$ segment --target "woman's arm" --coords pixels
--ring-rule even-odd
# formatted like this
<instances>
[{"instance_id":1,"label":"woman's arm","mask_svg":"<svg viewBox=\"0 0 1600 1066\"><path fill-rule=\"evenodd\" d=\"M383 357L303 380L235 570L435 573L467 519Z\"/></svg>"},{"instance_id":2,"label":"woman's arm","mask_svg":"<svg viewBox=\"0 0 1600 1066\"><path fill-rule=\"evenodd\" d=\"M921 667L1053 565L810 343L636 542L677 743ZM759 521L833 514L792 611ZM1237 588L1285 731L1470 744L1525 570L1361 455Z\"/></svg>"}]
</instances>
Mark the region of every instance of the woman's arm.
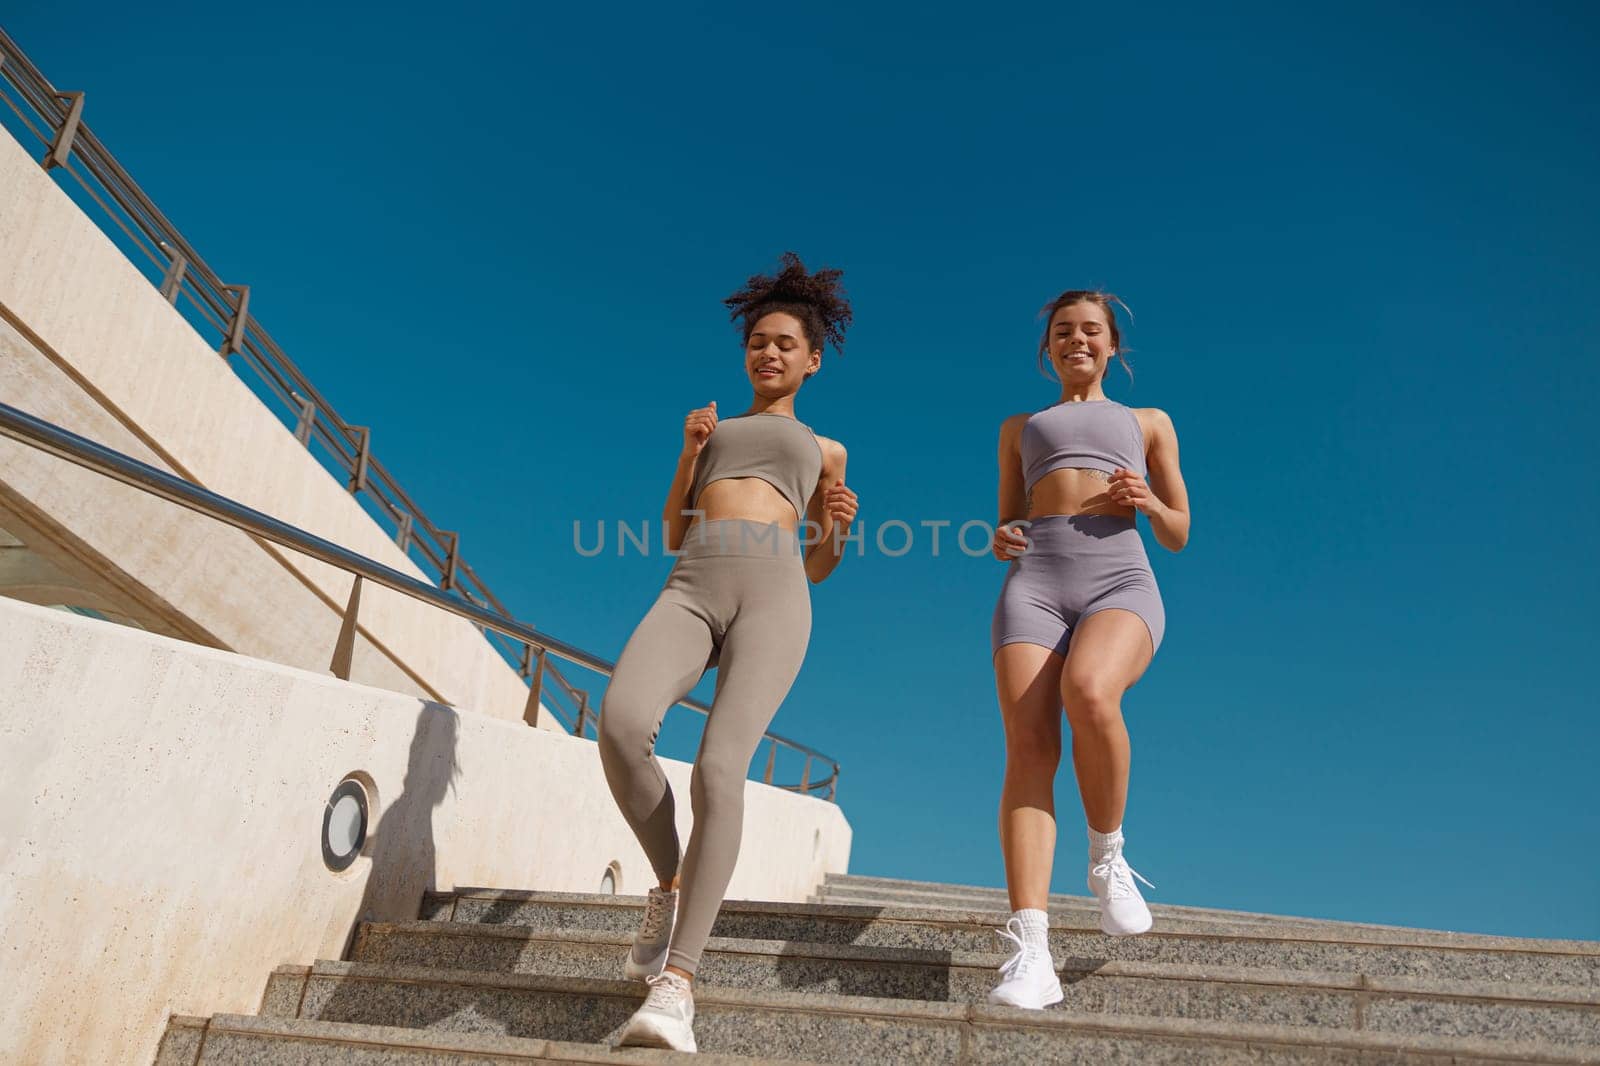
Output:
<instances>
[{"instance_id":1,"label":"woman's arm","mask_svg":"<svg viewBox=\"0 0 1600 1066\"><path fill-rule=\"evenodd\" d=\"M1025 519L1030 508L1025 489L1020 450L1021 431L1029 416L1025 413L1008 417L1002 424L999 437L998 458L999 473L998 513L992 551L997 559L1008 562L1026 548L1026 538L1020 530L1008 528L1007 524Z\"/></svg>"},{"instance_id":2,"label":"woman's arm","mask_svg":"<svg viewBox=\"0 0 1600 1066\"><path fill-rule=\"evenodd\" d=\"M816 488L808 502L803 533L813 529L821 529L817 541L806 550L805 567L808 578L814 585L826 579L837 565L844 552L843 540L857 513L857 496L844 483L847 459L847 452L843 445L827 438L818 438L823 454L823 468Z\"/></svg>"},{"instance_id":3,"label":"woman's arm","mask_svg":"<svg viewBox=\"0 0 1600 1066\"><path fill-rule=\"evenodd\" d=\"M693 515L684 513L694 504L689 498L700 453L717 424L716 404L713 400L707 407L693 410L686 416L684 428L684 443L663 511L664 538L667 550L675 552L680 549Z\"/></svg>"},{"instance_id":4,"label":"woman's arm","mask_svg":"<svg viewBox=\"0 0 1600 1066\"><path fill-rule=\"evenodd\" d=\"M1186 546L1190 529L1189 501L1180 468L1177 436L1170 416L1162 410L1151 408L1140 411L1140 418L1147 442L1148 485L1130 471L1119 471L1113 479L1112 499L1132 505L1147 516L1154 536L1161 545L1174 552L1180 551Z\"/></svg>"}]
</instances>

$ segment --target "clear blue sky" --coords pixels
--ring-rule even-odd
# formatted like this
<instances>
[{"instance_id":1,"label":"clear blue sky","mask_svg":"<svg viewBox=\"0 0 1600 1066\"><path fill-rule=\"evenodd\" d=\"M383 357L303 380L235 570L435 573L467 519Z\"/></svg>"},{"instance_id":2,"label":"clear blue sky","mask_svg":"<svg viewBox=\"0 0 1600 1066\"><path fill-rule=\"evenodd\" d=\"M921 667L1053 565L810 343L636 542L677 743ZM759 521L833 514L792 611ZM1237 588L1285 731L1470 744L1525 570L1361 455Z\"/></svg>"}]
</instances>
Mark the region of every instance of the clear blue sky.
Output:
<instances>
[{"instance_id":1,"label":"clear blue sky","mask_svg":"<svg viewBox=\"0 0 1600 1066\"><path fill-rule=\"evenodd\" d=\"M660 587L666 559L575 555L571 522L658 515L689 407L742 411L750 395L719 299L787 248L845 271L857 325L796 405L804 421L847 444L864 521L993 518L998 423L1058 397L1034 365L1035 310L1061 288L1104 284L1130 302L1137 385L1114 373L1111 396L1172 413L1195 513L1191 546L1174 556L1146 538L1170 617L1165 646L1124 705L1136 745L1128 854L1166 902L1541 936L1600 938L1600 699L1596 699L1596 392L1600 385L1600 111L1600 9L1587 2L1505 5L1038 5L885 7L430 5L236 7L22 2L4 24L60 88L87 90L85 119L224 277L253 285L251 309L352 421L372 425L377 453L517 614L566 639L613 657ZM948 550L934 559L926 536L906 558L850 558L816 593L808 663L774 726L840 758L855 872L1000 884L994 826L1003 750L986 637L1003 566ZM1064 768L1056 890L1083 892L1081 814ZM668 755L690 752L683 725L664 738Z\"/></svg>"}]
</instances>

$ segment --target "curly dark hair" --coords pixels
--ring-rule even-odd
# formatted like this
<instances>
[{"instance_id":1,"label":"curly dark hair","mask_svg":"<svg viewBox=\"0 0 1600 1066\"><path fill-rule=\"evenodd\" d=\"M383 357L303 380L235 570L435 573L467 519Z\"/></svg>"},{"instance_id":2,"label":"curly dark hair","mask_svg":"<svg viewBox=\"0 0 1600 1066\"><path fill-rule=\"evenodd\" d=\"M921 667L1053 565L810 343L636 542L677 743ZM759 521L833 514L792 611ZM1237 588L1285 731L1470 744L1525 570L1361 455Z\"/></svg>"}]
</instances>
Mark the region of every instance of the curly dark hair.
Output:
<instances>
[{"instance_id":1,"label":"curly dark hair","mask_svg":"<svg viewBox=\"0 0 1600 1066\"><path fill-rule=\"evenodd\" d=\"M744 287L722 301L730 310L730 320L742 323L743 340L747 343L757 321L767 313L781 312L793 315L803 324L808 344L813 351L830 342L836 351L842 353L845 331L853 320L852 309L841 284L842 270L827 267L810 274L796 253L787 250L781 257L781 268L775 275L750 275Z\"/></svg>"}]
</instances>

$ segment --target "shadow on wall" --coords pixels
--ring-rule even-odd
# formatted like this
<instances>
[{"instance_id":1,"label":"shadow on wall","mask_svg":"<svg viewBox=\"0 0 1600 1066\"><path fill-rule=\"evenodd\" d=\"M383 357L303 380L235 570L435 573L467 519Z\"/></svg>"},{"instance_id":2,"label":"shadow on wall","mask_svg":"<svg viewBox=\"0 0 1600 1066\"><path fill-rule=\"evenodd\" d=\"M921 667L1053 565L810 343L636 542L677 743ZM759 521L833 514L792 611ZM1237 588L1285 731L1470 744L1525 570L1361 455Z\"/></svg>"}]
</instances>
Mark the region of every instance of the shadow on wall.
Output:
<instances>
[{"instance_id":1,"label":"shadow on wall","mask_svg":"<svg viewBox=\"0 0 1600 1066\"><path fill-rule=\"evenodd\" d=\"M424 700L417 717L409 750L405 775L398 794L391 798L378 794L382 809L376 825L369 830L370 867L360 905L345 939L346 958L363 921L410 921L418 917L423 894L436 889L437 865L433 815L457 779L459 768L456 760L459 718L456 711L441 704Z\"/></svg>"}]
</instances>

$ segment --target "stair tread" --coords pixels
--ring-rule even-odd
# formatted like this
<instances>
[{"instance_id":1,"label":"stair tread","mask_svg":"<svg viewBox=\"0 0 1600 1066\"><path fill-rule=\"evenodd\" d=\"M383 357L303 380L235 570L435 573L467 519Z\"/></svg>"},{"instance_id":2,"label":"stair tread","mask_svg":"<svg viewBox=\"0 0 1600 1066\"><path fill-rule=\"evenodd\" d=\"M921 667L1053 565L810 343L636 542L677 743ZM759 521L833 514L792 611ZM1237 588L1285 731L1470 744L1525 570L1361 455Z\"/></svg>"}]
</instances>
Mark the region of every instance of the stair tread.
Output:
<instances>
[{"instance_id":1,"label":"stair tread","mask_svg":"<svg viewBox=\"0 0 1600 1066\"><path fill-rule=\"evenodd\" d=\"M1520 953L1577 956L1600 960L1600 941L1538 939L1397 927L1346 925L1333 923L1277 928L1271 923L1242 923L1240 928L1225 931L1174 919L1160 923L1150 935L1176 935L1258 940L1341 943L1386 946L1467 948L1486 951L1505 950ZM935 924L995 927L1005 911L843 903L782 903L748 900L728 900L722 904L722 912L778 915L788 917L832 917ZM453 892L434 894L438 900L473 900L506 903L547 903L642 909L645 897L461 887ZM1097 921L1088 915L1051 914L1050 928L1099 933Z\"/></svg>"},{"instance_id":2,"label":"stair tread","mask_svg":"<svg viewBox=\"0 0 1600 1066\"><path fill-rule=\"evenodd\" d=\"M1180 1038L1227 1045L1268 1045L1455 1055L1467 1061L1482 1060L1569 1063L1600 1062L1600 1048L1564 1046L1541 1042L1501 1041L1488 1044L1480 1038L1401 1034L1334 1028L1315 1028L1154 1016L1080 1013L1059 1010L1027 1011L984 1004L960 1004L786 991L764 991L709 986L696 989L696 1010L703 1015L722 1009L757 1009L773 1020L782 1015L825 1015L865 1021L880 1020L940 1027L961 1026L1062 1036L1091 1033L1139 1037ZM594 999L640 999L637 983L581 977L555 977L380 966L358 963L319 961L311 967L283 967L278 971L324 979L564 994Z\"/></svg>"},{"instance_id":3,"label":"stair tread","mask_svg":"<svg viewBox=\"0 0 1600 1066\"><path fill-rule=\"evenodd\" d=\"M696 1064L700 1066L816 1066L803 1060L758 1058L726 1055L694 1055L654 1049L614 1049L604 1045L490 1034L455 1032L308 1019L284 1019L220 1013L209 1019L173 1016L172 1023L204 1027L210 1034L223 1033L292 1039L312 1039L331 1043L524 1058L531 1062L551 1062L595 1064Z\"/></svg>"},{"instance_id":4,"label":"stair tread","mask_svg":"<svg viewBox=\"0 0 1600 1066\"><path fill-rule=\"evenodd\" d=\"M1058 974L1295 987L1593 1007L1600 1008L1600 986L1518 983L1407 976L1373 976L1346 972L1101 959L1073 957L1056 960ZM1008 954L744 938L711 937L706 952L815 959L876 965L897 964L950 967L995 971ZM500 938L525 942L615 946L619 952L633 942L628 933L585 930L541 930L534 927L420 920L408 922L362 923L366 934Z\"/></svg>"}]
</instances>

